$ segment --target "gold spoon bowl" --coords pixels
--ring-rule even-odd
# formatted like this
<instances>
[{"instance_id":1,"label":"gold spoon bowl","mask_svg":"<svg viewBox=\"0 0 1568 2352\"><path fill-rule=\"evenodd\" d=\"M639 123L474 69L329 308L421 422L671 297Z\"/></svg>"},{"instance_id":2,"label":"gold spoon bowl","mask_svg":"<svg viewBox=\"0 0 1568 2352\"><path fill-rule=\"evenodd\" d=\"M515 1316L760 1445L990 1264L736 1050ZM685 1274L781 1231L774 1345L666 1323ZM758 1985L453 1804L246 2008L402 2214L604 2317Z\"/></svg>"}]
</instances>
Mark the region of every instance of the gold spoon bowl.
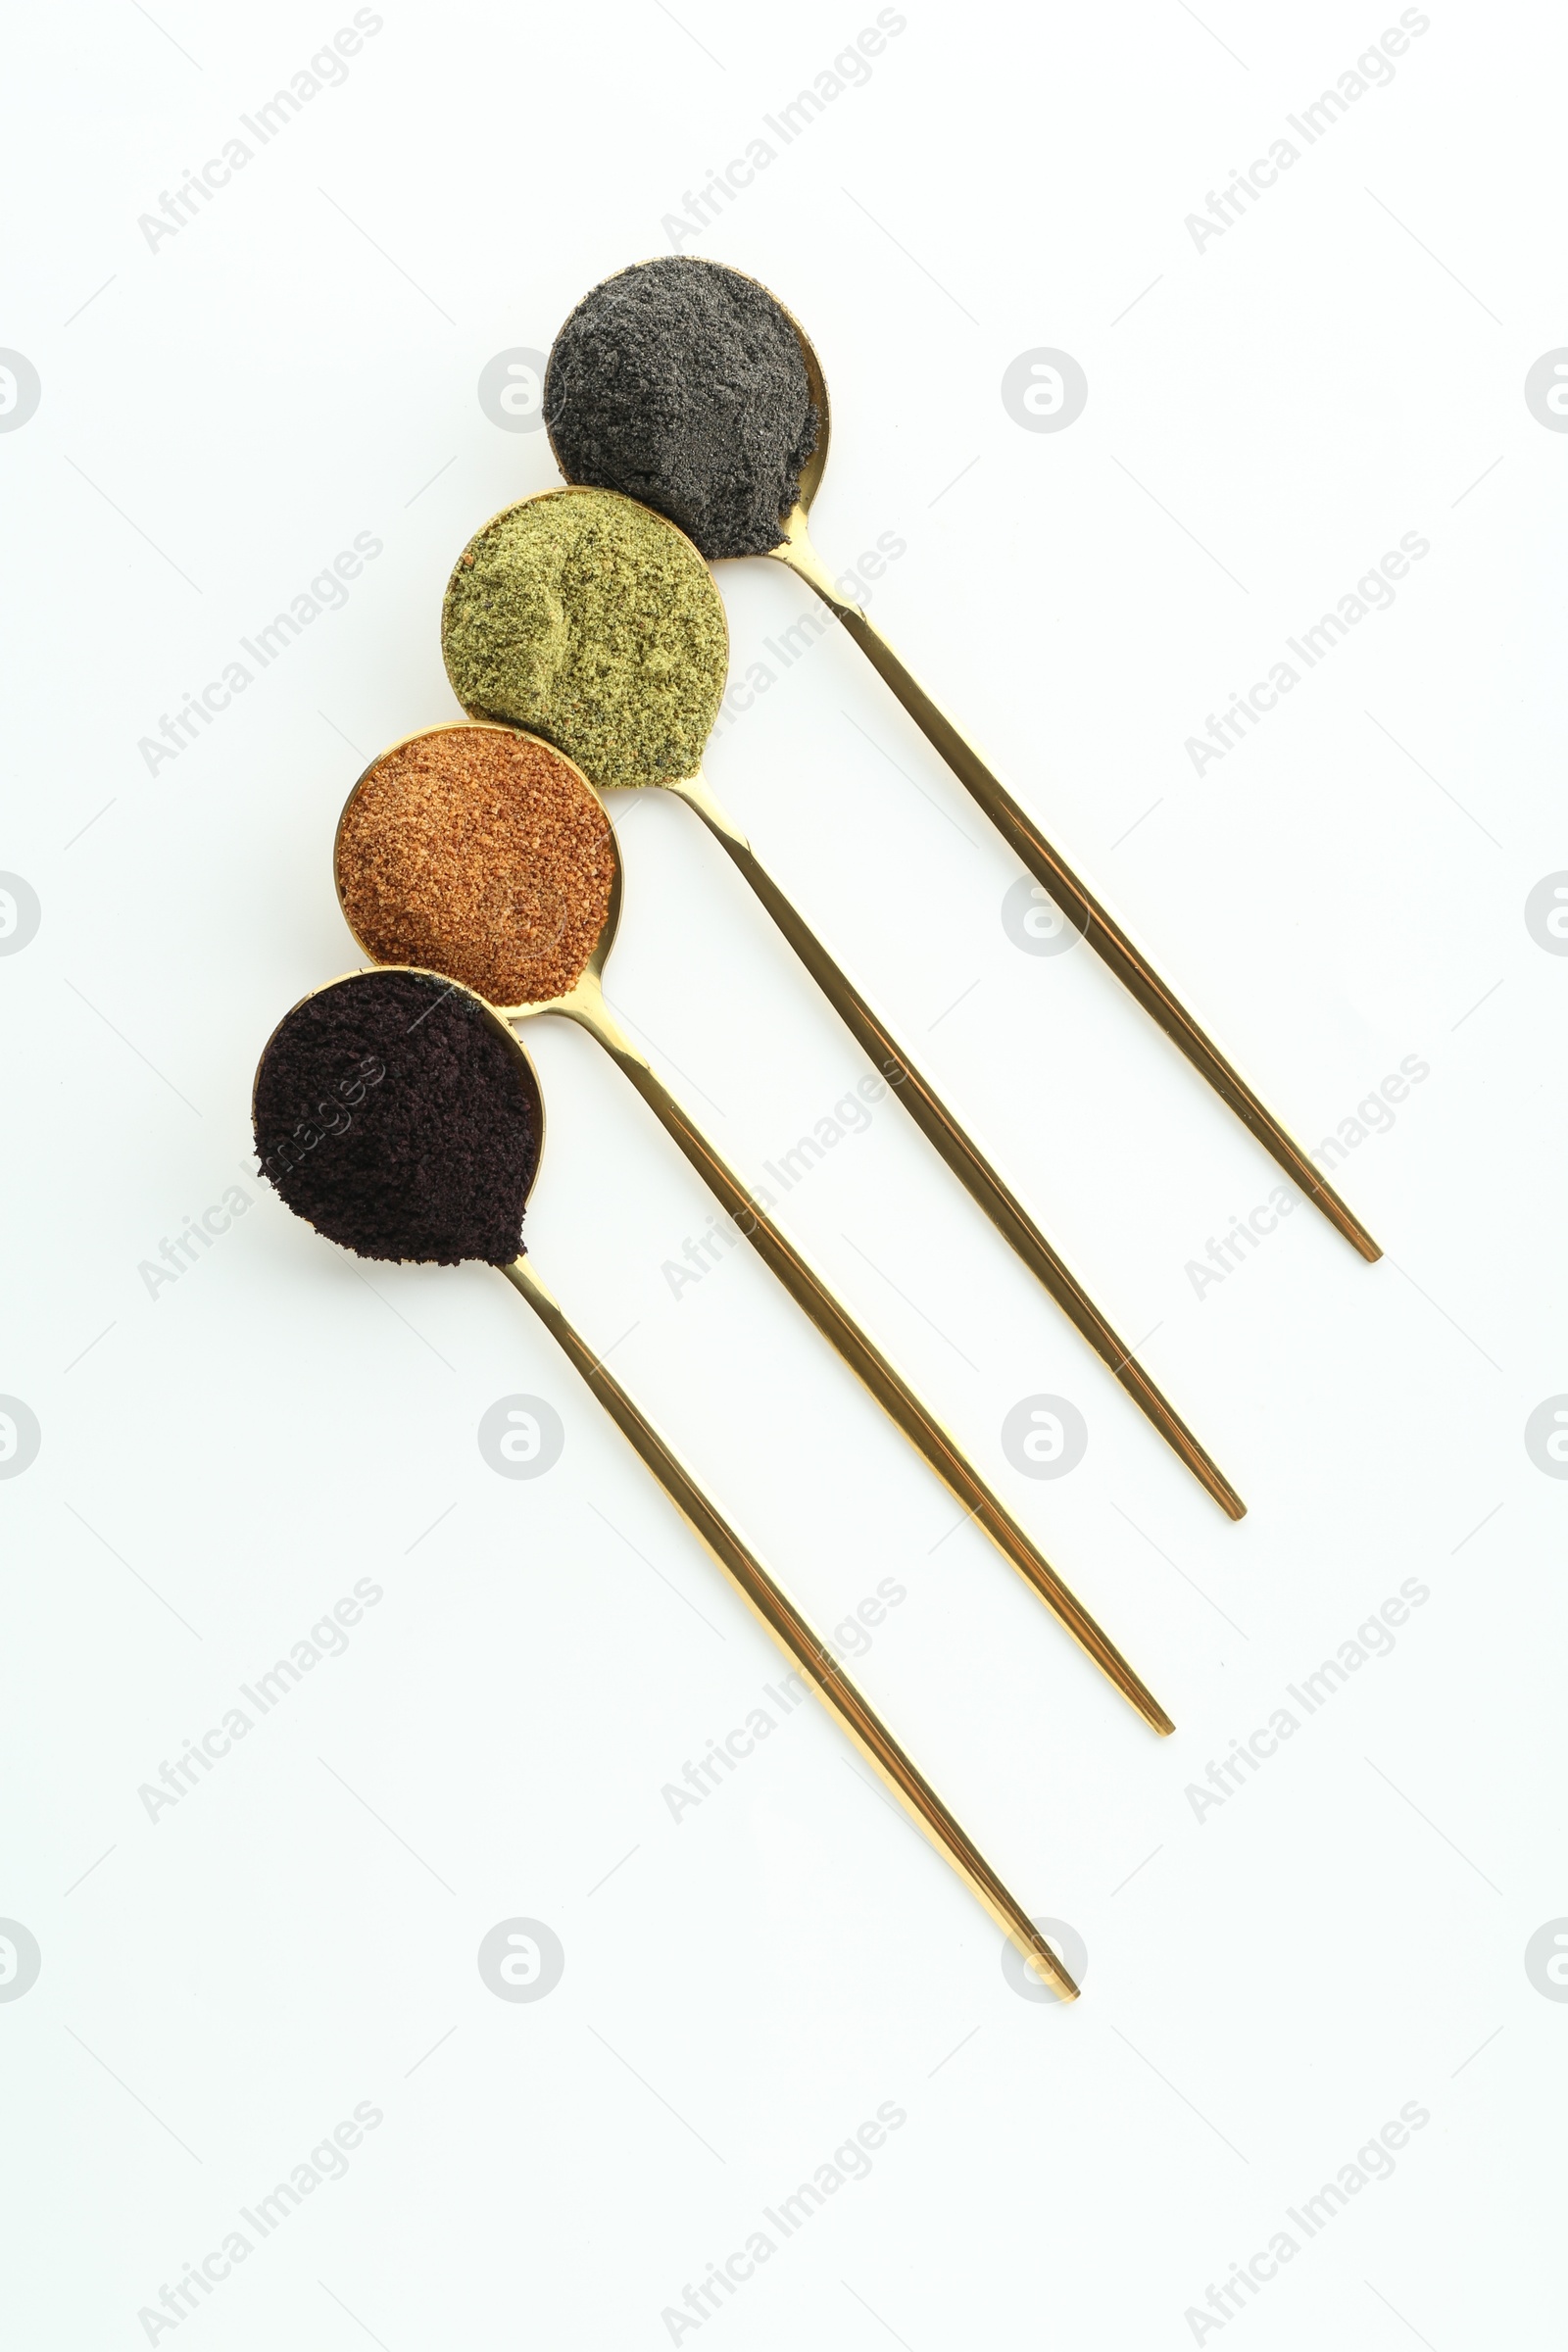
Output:
<instances>
[{"instance_id":1,"label":"gold spoon bowl","mask_svg":"<svg viewBox=\"0 0 1568 2352\"><path fill-rule=\"evenodd\" d=\"M1280 1120L1177 998L1131 936L1049 841L1039 823L1012 794L970 741L911 673L861 608L843 596L809 538L808 512L824 477L830 434L830 402L821 364L803 326L762 281L752 279L780 311L798 339L809 393L819 417L816 443L800 476L798 503L778 520L782 538L767 554L810 586L876 669L914 723L1053 903L1279 1165L1368 1263L1381 1257L1381 1248ZM692 268L727 268L691 255L681 259ZM546 421L553 451L569 480L554 429Z\"/></svg>"},{"instance_id":2,"label":"gold spoon bowl","mask_svg":"<svg viewBox=\"0 0 1568 2352\"><path fill-rule=\"evenodd\" d=\"M514 1260L498 1268L542 1323L754 1614L914 1822L1026 1961L1064 2001L1077 1997L1078 1987L1054 1951L843 1669L791 1595L757 1556L696 1476L592 1348L520 1249ZM434 1008L453 996L463 1001L464 1016L491 1023L521 1060L537 1145L528 1191L536 1180L545 1133L543 1095L534 1066L508 1022L480 999L418 966L385 966L430 982L442 992ZM314 997L362 984L367 974L349 974L330 982ZM271 1045L270 1038L258 1066L257 1089Z\"/></svg>"},{"instance_id":3,"label":"gold spoon bowl","mask_svg":"<svg viewBox=\"0 0 1568 2352\"><path fill-rule=\"evenodd\" d=\"M473 716L533 729L584 768L595 786L661 786L682 801L706 825L925 1138L1190 1472L1233 1520L1246 1514L1242 1496L1135 1355L975 1137L914 1060L884 1017L813 931L699 771L683 772L683 760L699 760L727 668L728 633L723 602L696 547L675 525L616 492L582 486L537 494L503 511L474 535L454 572L447 598L446 657L455 692ZM507 529L575 501L586 540L601 517L619 565L626 662L653 654L661 665L657 723L636 729L607 716L600 672L567 634L526 667L514 651L505 675L499 658L474 659L458 643L466 602L501 594L506 565L484 554ZM652 541L662 564L672 567L684 598L680 627L669 623L659 603L655 568L644 554L640 572L633 556ZM685 679L692 707L671 709L663 697L670 678ZM538 590L527 616L543 632L556 618ZM700 622L704 659L698 662L686 632Z\"/></svg>"},{"instance_id":4,"label":"gold spoon bowl","mask_svg":"<svg viewBox=\"0 0 1568 2352\"><path fill-rule=\"evenodd\" d=\"M579 794L605 826L615 861L603 923L571 986L551 997L497 1008L508 1022L551 1013L577 1023L607 1052L774 1275L959 1502L1116 1688L1157 1732L1174 1728L1164 1710L980 1474L961 1446L871 1340L839 1296L809 1262L616 1022L605 999L604 974L621 913L621 866L612 829L582 771L547 745L564 789ZM375 787L380 770L409 747L468 730L454 726L427 730L381 755L357 782L340 818L334 848L334 873L345 918L362 951L374 961L398 962L355 905L354 881L343 853L360 797ZM420 898L412 861L409 899L431 945L426 959L459 985L469 985L475 973L458 968L440 950L445 915L441 897L433 891ZM397 846L397 811L391 807L376 816L388 849ZM518 731L491 727L490 733L517 742Z\"/></svg>"}]
</instances>

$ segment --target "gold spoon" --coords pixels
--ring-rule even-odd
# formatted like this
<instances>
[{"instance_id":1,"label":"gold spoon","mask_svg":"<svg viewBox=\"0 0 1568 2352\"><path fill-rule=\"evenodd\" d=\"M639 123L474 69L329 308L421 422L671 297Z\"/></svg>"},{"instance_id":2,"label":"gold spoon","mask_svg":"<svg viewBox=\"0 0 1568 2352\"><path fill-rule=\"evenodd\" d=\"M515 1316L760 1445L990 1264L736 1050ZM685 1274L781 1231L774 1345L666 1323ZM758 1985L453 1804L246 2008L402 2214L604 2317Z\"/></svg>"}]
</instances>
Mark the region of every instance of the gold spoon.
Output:
<instances>
[{"instance_id":1,"label":"gold spoon","mask_svg":"<svg viewBox=\"0 0 1568 2352\"><path fill-rule=\"evenodd\" d=\"M1276 1161L1369 1263L1380 1258L1381 1247L1313 1165L1307 1154L1173 994L1138 946L1047 839L1038 822L1016 800L951 718L919 684L860 607L845 600L809 538L807 518L827 465L830 419L827 386L817 355L800 323L768 288L762 286L798 338L811 401L819 414L815 445L800 475L798 504L779 519L782 541L767 553L814 591L877 670L910 717L1060 911ZM562 472L570 479L547 413L547 430ZM691 255L681 261L696 268L722 267ZM616 274L623 277L649 265L640 264Z\"/></svg>"},{"instance_id":2,"label":"gold spoon","mask_svg":"<svg viewBox=\"0 0 1568 2352\"><path fill-rule=\"evenodd\" d=\"M963 1506L1116 1688L1158 1733L1174 1729L1169 1716L990 1488L956 1441L884 1355L615 1022L605 1001L603 974L619 920L622 871L612 829L585 776L552 747L541 746L561 780L604 827L613 864L604 921L573 984L560 994L497 1008L508 1021L553 1012L576 1022L606 1050L771 1271ZM451 726L426 730L389 749L359 778L340 818L334 843L334 875L346 922L362 951L376 963L400 964L404 957L367 928L367 913L352 914L353 877L343 852L347 829L358 831L361 795L368 795L367 828L391 851L405 819L394 802L390 817L375 807L379 773L398 754L444 736L478 732L523 742L516 729ZM422 960L464 982L447 937L454 914L446 879L423 891L419 878L429 870L410 856L403 878L398 913L418 921ZM538 892L524 875L525 894L537 904Z\"/></svg>"},{"instance_id":3,"label":"gold spoon","mask_svg":"<svg viewBox=\"0 0 1568 2352\"><path fill-rule=\"evenodd\" d=\"M662 785L694 811L716 840L901 1102L956 1176L1192 1474L1234 1521L1244 1517L1247 1505L965 1128L762 863L743 832L717 803L703 774L678 772L680 756L700 757L702 714L695 712L682 737L662 748L649 736L590 779L597 787ZM474 718L527 725L579 761L593 759L598 736L585 732L581 712L595 709L599 679L583 650L568 634L537 662L516 706L486 709L466 695L454 673L454 691ZM644 531L658 532L685 564L687 592L707 606L712 644L728 649L724 605L698 551L676 526L615 492L573 486L520 500L483 526L455 569L447 601L472 592L466 580L471 552L506 518L565 501L592 502L587 511L609 515L630 508ZM617 547L627 616L643 643L659 628L654 598L638 572L629 547Z\"/></svg>"},{"instance_id":4,"label":"gold spoon","mask_svg":"<svg viewBox=\"0 0 1568 2352\"><path fill-rule=\"evenodd\" d=\"M498 1267L543 1324L752 1611L891 1790L914 1824L947 1860L1010 1942L1064 2000L1076 1999L1079 1989L1060 1960L847 1675L796 1603L738 1534L696 1477L598 1357L520 1250L514 1260ZM431 986L433 1014L449 1004L466 1018L487 1021L517 1055L535 1150L523 1204L536 1179L546 1126L539 1080L521 1043L491 1006L438 975L403 965L393 968ZM253 1093L253 1111L272 1044L304 1005L333 990L360 988L372 975L357 974L334 980L294 1006L264 1049ZM268 1139L257 1128L258 1157L266 1164ZM494 1116L507 1115L499 1102L492 1102Z\"/></svg>"}]
</instances>

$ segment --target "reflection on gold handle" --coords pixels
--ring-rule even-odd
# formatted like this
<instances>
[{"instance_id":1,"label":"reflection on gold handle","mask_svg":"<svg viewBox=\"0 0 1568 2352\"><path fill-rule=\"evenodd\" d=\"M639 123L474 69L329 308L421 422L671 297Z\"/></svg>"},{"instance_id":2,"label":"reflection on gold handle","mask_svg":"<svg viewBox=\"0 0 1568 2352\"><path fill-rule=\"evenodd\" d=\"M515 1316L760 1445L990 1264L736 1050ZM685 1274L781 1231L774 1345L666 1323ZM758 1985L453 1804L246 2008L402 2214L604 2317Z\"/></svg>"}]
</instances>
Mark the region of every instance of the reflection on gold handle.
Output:
<instances>
[{"instance_id":1,"label":"reflection on gold handle","mask_svg":"<svg viewBox=\"0 0 1568 2352\"><path fill-rule=\"evenodd\" d=\"M568 996L553 1001L551 1009L573 1017L609 1051L692 1165L786 1289L957 1498L1105 1675L1158 1733L1174 1729L1164 1710L976 1471L956 1442L865 1334L841 1300L754 1199L742 1179L674 1098L608 1012L597 978L589 972Z\"/></svg>"},{"instance_id":2,"label":"reflection on gold handle","mask_svg":"<svg viewBox=\"0 0 1568 2352\"><path fill-rule=\"evenodd\" d=\"M501 1270L523 1297L770 1636L788 1656L938 1851L942 1853L1007 1937L1064 2000L1077 1997L1078 1988L1056 1955L842 1669L792 1599L754 1555L686 1467L586 1344L524 1256Z\"/></svg>"},{"instance_id":3,"label":"reflection on gold handle","mask_svg":"<svg viewBox=\"0 0 1568 2352\"><path fill-rule=\"evenodd\" d=\"M1187 1011L1133 942L1048 842L1035 819L1021 807L945 712L921 687L860 609L842 600L810 542L799 508L785 526L789 536L772 554L816 591L878 671L911 718L1004 839L1021 863L1140 1004L1278 1163L1368 1262L1381 1257L1381 1249L1297 1143Z\"/></svg>"},{"instance_id":4,"label":"reflection on gold handle","mask_svg":"<svg viewBox=\"0 0 1568 2352\"><path fill-rule=\"evenodd\" d=\"M714 800L704 778L694 777L667 787L692 808L717 839L788 942L878 1069L889 1078L896 1097L1010 1246L1095 1349L1166 1442L1233 1520L1245 1517L1246 1505L975 1143L764 867L749 842Z\"/></svg>"}]
</instances>

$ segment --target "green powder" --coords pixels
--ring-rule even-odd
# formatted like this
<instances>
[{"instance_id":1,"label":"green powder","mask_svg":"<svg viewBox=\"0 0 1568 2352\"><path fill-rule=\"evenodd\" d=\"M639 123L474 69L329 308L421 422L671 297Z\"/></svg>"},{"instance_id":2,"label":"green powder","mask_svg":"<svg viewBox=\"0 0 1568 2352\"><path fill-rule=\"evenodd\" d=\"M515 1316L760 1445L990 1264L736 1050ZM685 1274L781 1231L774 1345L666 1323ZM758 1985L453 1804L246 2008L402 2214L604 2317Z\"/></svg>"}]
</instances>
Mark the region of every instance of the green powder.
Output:
<instances>
[{"instance_id":1,"label":"green powder","mask_svg":"<svg viewBox=\"0 0 1568 2352\"><path fill-rule=\"evenodd\" d=\"M443 609L443 653L452 688L470 717L525 727L558 747L599 786L637 786L695 775L723 693L729 657L723 603L699 554L673 526L623 495L596 489L574 489L529 500L503 512L472 539L454 571Z\"/></svg>"}]
</instances>

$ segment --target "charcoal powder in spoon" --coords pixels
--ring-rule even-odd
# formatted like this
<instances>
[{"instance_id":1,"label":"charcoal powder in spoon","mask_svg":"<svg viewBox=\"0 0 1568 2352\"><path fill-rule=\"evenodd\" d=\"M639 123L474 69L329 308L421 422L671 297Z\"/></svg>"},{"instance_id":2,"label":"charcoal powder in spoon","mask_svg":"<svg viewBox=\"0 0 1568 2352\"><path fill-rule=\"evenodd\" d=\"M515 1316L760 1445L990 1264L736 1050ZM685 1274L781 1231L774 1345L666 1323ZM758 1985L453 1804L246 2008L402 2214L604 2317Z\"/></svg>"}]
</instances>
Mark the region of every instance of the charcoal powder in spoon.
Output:
<instances>
[{"instance_id":1,"label":"charcoal powder in spoon","mask_svg":"<svg viewBox=\"0 0 1568 2352\"><path fill-rule=\"evenodd\" d=\"M764 287L734 270L690 257L671 256L640 264L603 282L579 303L556 338L547 369L543 409L555 451L568 481L623 491L677 522L709 560L767 552L783 540L780 521L796 504L800 474L814 447L818 423L799 341L788 316Z\"/></svg>"},{"instance_id":2,"label":"charcoal powder in spoon","mask_svg":"<svg viewBox=\"0 0 1568 2352\"><path fill-rule=\"evenodd\" d=\"M519 1256L523 1211L542 1147L543 1109L527 1059L478 1000L430 973L398 970L358 974L320 990L290 1011L269 1042L258 1069L253 1107L258 1162L288 1206L327 1238L367 1258L453 1264L471 1258L505 1266Z\"/></svg>"}]
</instances>

